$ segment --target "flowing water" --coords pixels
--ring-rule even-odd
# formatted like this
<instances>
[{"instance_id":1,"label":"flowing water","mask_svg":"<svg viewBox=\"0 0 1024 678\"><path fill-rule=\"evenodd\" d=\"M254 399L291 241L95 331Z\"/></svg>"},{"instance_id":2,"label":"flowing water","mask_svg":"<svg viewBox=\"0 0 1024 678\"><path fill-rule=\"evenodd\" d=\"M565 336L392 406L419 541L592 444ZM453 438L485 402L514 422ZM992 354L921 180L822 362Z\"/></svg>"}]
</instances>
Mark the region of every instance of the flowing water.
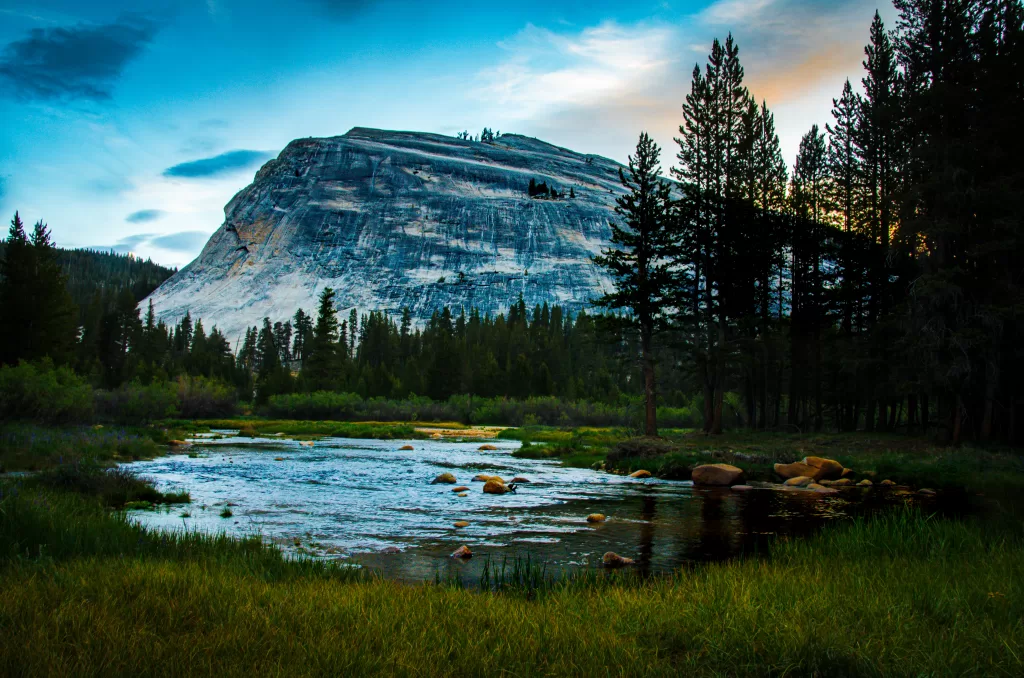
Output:
<instances>
[{"instance_id":1,"label":"flowing water","mask_svg":"<svg viewBox=\"0 0 1024 678\"><path fill-rule=\"evenodd\" d=\"M161 490L184 488L192 494L192 505L131 512L141 524L162 529L194 529L238 535L258 533L290 552L340 560L381 570L386 577L419 582L454 570L469 581L478 576L487 556L495 563L525 555L554 572L598 563L607 550L635 559L641 573L666 572L692 561L717 560L765 549L774 536L805 536L831 521L916 502L941 513L958 512L957 502L875 490L849 490L833 495L763 488L746 491L694 488L689 481L640 480L591 470L562 467L557 461L517 459L511 456L519 442L491 440L494 451L480 451L481 442L355 440L336 438L320 439L311 448L293 440L233 438L208 439L192 448L199 456L176 455L126 465L139 475L155 480ZM483 482L470 480L479 473L501 476L507 482L518 475L529 479L514 494L494 495L482 493ZM460 498L449 484L431 484L435 476L448 471L470 490ZM455 561L448 557L460 545L468 545L476 556L468 561ZM593 512L607 515L605 523L589 524L585 517ZM469 521L469 527L454 528L454 521ZM220 517L226 507L233 516Z\"/></svg>"}]
</instances>

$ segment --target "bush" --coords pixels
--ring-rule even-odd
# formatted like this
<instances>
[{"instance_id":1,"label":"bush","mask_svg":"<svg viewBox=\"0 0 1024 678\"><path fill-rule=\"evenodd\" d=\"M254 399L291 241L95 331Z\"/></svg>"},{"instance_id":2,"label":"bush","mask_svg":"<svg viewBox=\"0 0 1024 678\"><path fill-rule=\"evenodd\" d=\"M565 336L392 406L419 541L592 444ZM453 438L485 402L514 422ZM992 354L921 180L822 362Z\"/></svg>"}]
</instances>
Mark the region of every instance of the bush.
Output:
<instances>
[{"instance_id":1,"label":"bush","mask_svg":"<svg viewBox=\"0 0 1024 678\"><path fill-rule=\"evenodd\" d=\"M237 393L233 387L217 380L203 377L193 377L185 375L178 377L176 384L178 407L180 416L186 418L200 418L229 417L235 415L237 411Z\"/></svg>"},{"instance_id":2,"label":"bush","mask_svg":"<svg viewBox=\"0 0 1024 678\"><path fill-rule=\"evenodd\" d=\"M95 395L95 407L97 415L103 420L121 423L143 423L175 416L178 408L178 390L175 384L167 382L155 382L147 386L135 382L123 385L115 391L97 391Z\"/></svg>"},{"instance_id":3,"label":"bush","mask_svg":"<svg viewBox=\"0 0 1024 678\"><path fill-rule=\"evenodd\" d=\"M68 367L55 367L49 358L35 364L23 362L15 366L0 367L0 420L23 420L47 423L75 423L88 421L93 413L92 388Z\"/></svg>"}]
</instances>

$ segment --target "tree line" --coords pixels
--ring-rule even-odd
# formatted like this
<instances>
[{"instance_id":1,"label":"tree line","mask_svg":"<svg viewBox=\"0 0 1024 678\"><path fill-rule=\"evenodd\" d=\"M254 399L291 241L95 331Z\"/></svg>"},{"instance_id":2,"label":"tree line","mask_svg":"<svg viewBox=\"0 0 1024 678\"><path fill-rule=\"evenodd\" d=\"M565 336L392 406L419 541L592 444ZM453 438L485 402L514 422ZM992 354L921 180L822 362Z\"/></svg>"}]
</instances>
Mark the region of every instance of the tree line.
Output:
<instances>
[{"instance_id":1,"label":"tree line","mask_svg":"<svg viewBox=\"0 0 1024 678\"><path fill-rule=\"evenodd\" d=\"M396 319L378 310L339 318L332 290L325 290L313 315L299 309L290 321L252 326L235 352L221 332L187 316L171 327L141 315L128 295L105 311L92 349L87 326L80 331L44 225L27 234L15 216L0 277L0 305L24 332L4 332L0 358L6 363L47 355L78 367L106 387L185 374L222 380L256 403L289 392L346 391L366 397L551 396L612 402L621 396L643 394L648 403L645 430L657 433L656 403L701 405L705 432L720 433L729 407L740 410L744 424L754 429L939 431L947 440L1019 440L1021 349L1020 343L1022 178L1017 118L1024 102L1024 11L1016 0L897 0L898 21L892 31L874 14L859 87L848 81L833 101L831 121L804 134L792 169L782 159L773 113L747 89L735 39L715 40L705 65L695 66L682 109L672 181L663 177L660 148L644 133L620 178L626 191L618 200L610 247L596 260L616 281L615 291L596 302L611 313L567 315L559 306L527 309L521 300L497 317L440 308L422 328L414 328L408 310Z\"/></svg>"},{"instance_id":2,"label":"tree line","mask_svg":"<svg viewBox=\"0 0 1024 678\"><path fill-rule=\"evenodd\" d=\"M620 178L627 192L618 202L612 245L598 260L617 280L616 291L599 301L605 307L625 311L622 324L639 337L648 404L647 433L656 434L653 339L669 349L668 372L682 363L703 397L705 432L721 432L724 395L740 393L750 428L919 430L937 427L948 440L1019 440L1021 350L1020 346L1022 175L1017 157L1022 145L1015 121L1024 103L1022 9L1019 1L897 0L898 23L891 31L874 14L859 93L848 80L833 104L832 119L823 129L815 125L803 136L791 174L783 162L771 112L747 90L735 40L715 41L704 69L696 65L682 111L673 184L661 178L660 150L644 133Z\"/></svg>"}]
</instances>

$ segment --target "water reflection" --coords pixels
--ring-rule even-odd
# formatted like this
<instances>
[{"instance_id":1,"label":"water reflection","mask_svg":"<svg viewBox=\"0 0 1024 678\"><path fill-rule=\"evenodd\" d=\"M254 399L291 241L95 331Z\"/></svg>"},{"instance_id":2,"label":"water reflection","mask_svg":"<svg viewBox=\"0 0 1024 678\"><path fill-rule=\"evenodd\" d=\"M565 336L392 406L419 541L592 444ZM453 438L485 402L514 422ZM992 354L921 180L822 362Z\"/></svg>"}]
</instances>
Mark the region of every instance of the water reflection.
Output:
<instances>
[{"instance_id":1,"label":"water reflection","mask_svg":"<svg viewBox=\"0 0 1024 678\"><path fill-rule=\"evenodd\" d=\"M552 461L515 459L510 455L519 443L491 441L497 451L479 451L480 443L327 439L307 448L288 440L265 440L249 446L228 438L193 448L201 453L195 458L179 455L129 465L139 474L154 479L160 488L182 487L192 492L192 507L132 513L142 523L162 529L191 529L238 534L257 532L287 550L379 568L389 577L414 581L432 579L438 571L455 573L470 580L478 576L487 556L496 561L529 555L533 562L546 563L550 571L599 563L603 552L612 551L634 558L641 573L665 572L692 561L716 560L765 549L775 535L805 536L828 522L922 500L875 488L825 496L806 491L702 489L685 482L634 479L586 470L564 468ZM500 496L482 494L482 483L469 480L478 473L528 477L517 493ZM460 484L470 486L466 497L458 497L450 485L429 483L438 473L454 472ZM464 543L477 555L468 562L453 562L447 555ZM956 513L960 508L941 499L927 499L929 511ZM592 512L608 515L607 522L591 526L584 518ZM220 518L223 506L230 505L233 518ZM471 523L461 530L452 524L461 519Z\"/></svg>"}]
</instances>

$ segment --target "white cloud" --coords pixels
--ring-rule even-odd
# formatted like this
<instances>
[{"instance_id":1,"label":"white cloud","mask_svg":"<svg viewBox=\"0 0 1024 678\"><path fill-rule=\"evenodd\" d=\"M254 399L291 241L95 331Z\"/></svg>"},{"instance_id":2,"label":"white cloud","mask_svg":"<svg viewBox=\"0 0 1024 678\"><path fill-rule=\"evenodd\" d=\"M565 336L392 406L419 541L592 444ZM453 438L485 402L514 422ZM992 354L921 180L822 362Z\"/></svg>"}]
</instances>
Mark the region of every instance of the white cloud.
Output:
<instances>
[{"instance_id":1,"label":"white cloud","mask_svg":"<svg viewBox=\"0 0 1024 678\"><path fill-rule=\"evenodd\" d=\"M715 24L730 24L740 22L746 22L760 15L765 8L773 4L773 0L719 0L703 10L699 15L702 20Z\"/></svg>"},{"instance_id":2,"label":"white cloud","mask_svg":"<svg viewBox=\"0 0 1024 678\"><path fill-rule=\"evenodd\" d=\"M495 102L520 119L529 119L566 106L593 105L641 91L663 78L673 65L674 31L668 27L640 25L629 27L607 22L571 35L529 25L511 39L498 45L509 55L505 61L479 72L477 96L482 100Z\"/></svg>"}]
</instances>

